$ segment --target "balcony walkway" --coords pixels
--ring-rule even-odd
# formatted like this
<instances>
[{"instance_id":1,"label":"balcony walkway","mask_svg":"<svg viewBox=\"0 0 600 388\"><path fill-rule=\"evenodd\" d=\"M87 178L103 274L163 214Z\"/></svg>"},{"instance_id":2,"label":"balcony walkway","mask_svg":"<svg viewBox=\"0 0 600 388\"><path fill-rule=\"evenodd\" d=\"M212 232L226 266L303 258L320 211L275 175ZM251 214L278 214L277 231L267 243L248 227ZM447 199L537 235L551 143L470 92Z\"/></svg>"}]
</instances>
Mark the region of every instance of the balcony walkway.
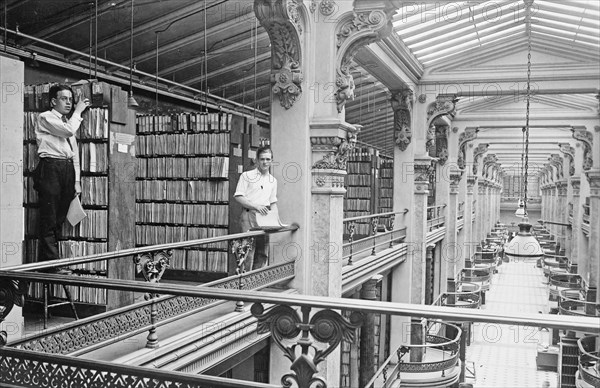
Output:
<instances>
[{"instance_id":1,"label":"balcony walkway","mask_svg":"<svg viewBox=\"0 0 600 388\"><path fill-rule=\"evenodd\" d=\"M476 373L475 387L512 388L526 388L557 387L557 372L538 370L536 364L537 344L546 345L550 342L551 332L532 327L519 327L494 324L474 323L471 346L467 348L467 361L474 362ZM549 308L547 284L541 268L536 268L532 260L506 263L498 267L499 273L493 276L490 290L486 295L486 303L482 309L498 312L536 313L540 311L547 315Z\"/></svg>"}]
</instances>

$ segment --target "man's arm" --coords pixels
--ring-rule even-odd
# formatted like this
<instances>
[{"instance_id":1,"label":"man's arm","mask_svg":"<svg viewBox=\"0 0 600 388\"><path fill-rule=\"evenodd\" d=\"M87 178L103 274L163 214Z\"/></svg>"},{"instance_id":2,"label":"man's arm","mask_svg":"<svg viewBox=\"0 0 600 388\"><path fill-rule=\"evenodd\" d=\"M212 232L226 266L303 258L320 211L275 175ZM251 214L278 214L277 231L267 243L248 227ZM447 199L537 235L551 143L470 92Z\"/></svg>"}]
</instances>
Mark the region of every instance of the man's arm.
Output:
<instances>
[{"instance_id":1,"label":"man's arm","mask_svg":"<svg viewBox=\"0 0 600 388\"><path fill-rule=\"evenodd\" d=\"M249 200L244 196L238 195L239 196L234 196L234 197L243 207L248 209L253 210L263 215L267 215L269 211L269 207L261 205L257 205L251 201Z\"/></svg>"}]
</instances>

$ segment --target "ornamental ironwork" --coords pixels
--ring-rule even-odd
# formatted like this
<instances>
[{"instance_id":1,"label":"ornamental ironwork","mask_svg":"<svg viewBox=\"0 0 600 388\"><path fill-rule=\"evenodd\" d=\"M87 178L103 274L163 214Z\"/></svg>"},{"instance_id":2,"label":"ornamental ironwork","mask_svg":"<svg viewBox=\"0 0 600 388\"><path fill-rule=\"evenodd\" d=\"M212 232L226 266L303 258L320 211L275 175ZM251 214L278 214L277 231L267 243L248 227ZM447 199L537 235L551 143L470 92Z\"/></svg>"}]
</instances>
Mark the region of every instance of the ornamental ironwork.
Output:
<instances>
[{"instance_id":1,"label":"ornamental ironwork","mask_svg":"<svg viewBox=\"0 0 600 388\"><path fill-rule=\"evenodd\" d=\"M349 320L331 310L320 310L310 318L310 306L301 306L302 318L292 306L278 305L266 311L261 303L254 303L251 309L251 314L258 319L258 334L271 333L271 338L291 362L292 373L285 374L281 380L284 387L291 387L294 382L300 387L313 387L327 388L327 382L317 375L318 371L318 366L343 340L347 342L354 342L356 335L356 329L361 326L364 319L362 313L352 311ZM314 341L327 344L324 350L314 345ZM299 347L300 353L295 352Z\"/></svg>"},{"instance_id":2,"label":"ornamental ironwork","mask_svg":"<svg viewBox=\"0 0 600 388\"><path fill-rule=\"evenodd\" d=\"M33 338L15 342L13 348L32 350L38 352L58 354L73 354L91 346L118 338L128 338L133 333L151 329L151 301L156 305L156 325L160 326L161 322L177 316L196 313L218 302L216 299L185 296L161 296L161 297L132 306L128 310L117 313L109 312L88 319L82 323L76 321L58 330L51 330ZM243 289L248 290L259 289L273 284L284 279L288 279L294 276L295 264L291 262L272 266L244 275ZM238 289L240 281L236 278L229 278L210 283L210 287L228 289Z\"/></svg>"},{"instance_id":3,"label":"ornamental ironwork","mask_svg":"<svg viewBox=\"0 0 600 388\"><path fill-rule=\"evenodd\" d=\"M5 278L0 280L0 324L4 321L14 306L23 307L26 294L27 294L28 284L27 282ZM7 335L6 331L0 331L0 347L4 346L7 342Z\"/></svg>"}]
</instances>

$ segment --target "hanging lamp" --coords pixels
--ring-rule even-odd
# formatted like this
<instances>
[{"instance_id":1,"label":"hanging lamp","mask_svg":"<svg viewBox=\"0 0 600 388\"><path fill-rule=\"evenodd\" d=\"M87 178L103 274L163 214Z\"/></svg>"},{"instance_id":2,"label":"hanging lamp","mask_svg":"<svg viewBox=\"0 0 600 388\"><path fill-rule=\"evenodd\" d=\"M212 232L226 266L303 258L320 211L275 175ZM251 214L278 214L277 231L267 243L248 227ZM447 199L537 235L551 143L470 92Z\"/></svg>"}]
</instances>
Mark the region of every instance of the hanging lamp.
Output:
<instances>
[{"instance_id":1,"label":"hanging lamp","mask_svg":"<svg viewBox=\"0 0 600 388\"><path fill-rule=\"evenodd\" d=\"M523 168L524 158L525 136L525 127L523 127L522 153L521 154L521 167L520 180L519 197L517 209L515 212L515 216L520 217L525 217L526 215L524 206L523 195Z\"/></svg>"},{"instance_id":2,"label":"hanging lamp","mask_svg":"<svg viewBox=\"0 0 600 388\"><path fill-rule=\"evenodd\" d=\"M523 192L523 211L524 215L520 224L519 222L519 232L511 241L505 244L504 251L507 256L515 258L522 258L535 259L543 257L543 251L538 241L531 233L532 226L529 222L527 215L528 167L529 127L530 101L531 57L531 7L534 0L524 0L526 5L526 29L528 40L527 82L526 97L526 121L524 129L525 136L524 151Z\"/></svg>"},{"instance_id":3,"label":"hanging lamp","mask_svg":"<svg viewBox=\"0 0 600 388\"><path fill-rule=\"evenodd\" d=\"M135 66L133 62L133 40L134 18L134 0L131 0L131 8L130 31L130 67L129 82L128 103L128 107L134 109L140 106L135 99L133 95L133 69Z\"/></svg>"}]
</instances>

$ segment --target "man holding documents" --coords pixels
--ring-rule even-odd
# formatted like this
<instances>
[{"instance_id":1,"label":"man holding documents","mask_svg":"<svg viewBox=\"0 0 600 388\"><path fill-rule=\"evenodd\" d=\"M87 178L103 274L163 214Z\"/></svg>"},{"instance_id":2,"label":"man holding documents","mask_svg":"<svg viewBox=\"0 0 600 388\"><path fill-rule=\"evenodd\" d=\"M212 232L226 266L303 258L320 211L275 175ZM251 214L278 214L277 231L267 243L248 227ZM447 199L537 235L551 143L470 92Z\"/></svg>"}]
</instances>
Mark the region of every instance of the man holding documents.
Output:
<instances>
[{"instance_id":1,"label":"man holding documents","mask_svg":"<svg viewBox=\"0 0 600 388\"><path fill-rule=\"evenodd\" d=\"M38 149L39 162L34 175L34 186L39 196L39 248L38 261L43 261L59 259L58 237L72 200L81 193L79 155L75 134L79 128L82 121L81 114L90 104L88 98L78 101L70 117L68 116L73 106L73 93L70 87L66 85L55 85L50 88L49 96L52 109L40 114L38 124L35 132ZM57 269L57 273L68 273L68 270Z\"/></svg>"},{"instance_id":2,"label":"man holding documents","mask_svg":"<svg viewBox=\"0 0 600 388\"><path fill-rule=\"evenodd\" d=\"M255 163L257 168L243 173L240 177L233 197L243 206L242 213L240 217L241 230L245 232L256 226L256 214L266 215L270 212L276 212L277 192L277 180L270 174L269 170L272 163L272 151L270 146L262 146L256 152L256 156ZM247 253L245 269L259 269L266 265L268 261L268 236L259 236L254 239L256 247Z\"/></svg>"}]
</instances>

